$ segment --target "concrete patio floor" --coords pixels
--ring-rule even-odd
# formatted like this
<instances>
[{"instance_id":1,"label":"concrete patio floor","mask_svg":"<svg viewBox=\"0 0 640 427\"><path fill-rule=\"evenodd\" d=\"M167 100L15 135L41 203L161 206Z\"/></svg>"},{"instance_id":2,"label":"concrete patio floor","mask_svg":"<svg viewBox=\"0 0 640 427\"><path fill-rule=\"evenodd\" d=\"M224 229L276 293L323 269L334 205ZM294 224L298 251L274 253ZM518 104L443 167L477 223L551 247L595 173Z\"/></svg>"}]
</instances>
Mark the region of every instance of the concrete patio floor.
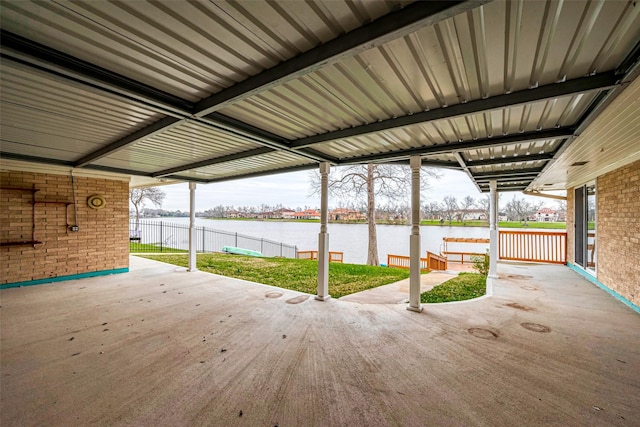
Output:
<instances>
[{"instance_id":1,"label":"concrete patio floor","mask_svg":"<svg viewBox=\"0 0 640 427\"><path fill-rule=\"evenodd\" d=\"M494 296L474 302L429 306L421 313L408 312L402 304L361 304L335 300L320 303L303 294L200 272L189 273L166 264L132 257L130 273L1 291L1 391L0 422L1 426L72 425L368 426L477 425L637 425L640 415L640 316L564 266L499 264L501 278L494 283Z\"/></svg>"}]
</instances>

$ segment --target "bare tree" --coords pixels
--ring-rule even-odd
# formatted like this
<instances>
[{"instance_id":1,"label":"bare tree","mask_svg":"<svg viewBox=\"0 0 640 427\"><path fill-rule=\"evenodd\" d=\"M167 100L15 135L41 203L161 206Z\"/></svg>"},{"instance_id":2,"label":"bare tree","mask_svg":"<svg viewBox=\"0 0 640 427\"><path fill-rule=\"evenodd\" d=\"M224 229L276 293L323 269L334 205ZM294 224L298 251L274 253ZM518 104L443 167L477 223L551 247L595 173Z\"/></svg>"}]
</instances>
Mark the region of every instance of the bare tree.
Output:
<instances>
[{"instance_id":1,"label":"bare tree","mask_svg":"<svg viewBox=\"0 0 640 427\"><path fill-rule=\"evenodd\" d=\"M476 203L476 207L482 211L487 221L489 221L490 215L490 195L485 193L484 197L479 198Z\"/></svg>"},{"instance_id":2,"label":"bare tree","mask_svg":"<svg viewBox=\"0 0 640 427\"><path fill-rule=\"evenodd\" d=\"M156 187L147 187L145 188L135 188L130 190L130 200L134 207L136 212L136 221L135 230L138 231L139 227L140 210L144 205L145 201L151 201L156 207L160 207L167 193Z\"/></svg>"},{"instance_id":3,"label":"bare tree","mask_svg":"<svg viewBox=\"0 0 640 427\"><path fill-rule=\"evenodd\" d=\"M442 213L443 219L449 221L449 225L451 225L456 215L459 208L457 200L454 196L448 195L443 200L442 209Z\"/></svg>"},{"instance_id":4,"label":"bare tree","mask_svg":"<svg viewBox=\"0 0 640 427\"><path fill-rule=\"evenodd\" d=\"M475 201L473 197L472 197L468 195L464 197L464 199L460 202L459 206L460 218L464 226L466 216L474 205L475 205Z\"/></svg>"},{"instance_id":5,"label":"bare tree","mask_svg":"<svg viewBox=\"0 0 640 427\"><path fill-rule=\"evenodd\" d=\"M427 219L431 219L431 220L440 218L442 215L442 211L443 209L440 203L434 201L427 204L423 205L423 214Z\"/></svg>"},{"instance_id":6,"label":"bare tree","mask_svg":"<svg viewBox=\"0 0 640 427\"><path fill-rule=\"evenodd\" d=\"M556 203L557 210L562 212L566 212L567 207L567 203L566 200L557 200Z\"/></svg>"},{"instance_id":7,"label":"bare tree","mask_svg":"<svg viewBox=\"0 0 640 427\"><path fill-rule=\"evenodd\" d=\"M557 214L557 221L562 222L566 222L567 212L567 204L566 200L557 200L556 202Z\"/></svg>"},{"instance_id":8,"label":"bare tree","mask_svg":"<svg viewBox=\"0 0 640 427\"><path fill-rule=\"evenodd\" d=\"M532 203L528 202L523 198L519 199L514 195L513 199L507 203L506 208L507 215L510 220L522 221L524 226L528 225L527 223L528 217L532 215L538 211L542 205L541 201L537 203Z\"/></svg>"},{"instance_id":9,"label":"bare tree","mask_svg":"<svg viewBox=\"0 0 640 427\"><path fill-rule=\"evenodd\" d=\"M411 172L408 166L394 165L369 164L334 168L329 179L329 191L338 198L366 199L368 228L368 242L367 265L379 265L376 226L376 197L382 197L394 201L406 199L410 196ZM438 174L432 169L422 168L421 175L421 189L426 189L430 178L439 178ZM320 175L315 171L310 178L312 193L320 193Z\"/></svg>"},{"instance_id":10,"label":"bare tree","mask_svg":"<svg viewBox=\"0 0 640 427\"><path fill-rule=\"evenodd\" d=\"M483 194L485 195L477 200L475 205L478 209L482 210L484 216L485 216L487 223L490 219L490 194ZM502 197L502 193L498 193L498 205L501 197Z\"/></svg>"}]
</instances>

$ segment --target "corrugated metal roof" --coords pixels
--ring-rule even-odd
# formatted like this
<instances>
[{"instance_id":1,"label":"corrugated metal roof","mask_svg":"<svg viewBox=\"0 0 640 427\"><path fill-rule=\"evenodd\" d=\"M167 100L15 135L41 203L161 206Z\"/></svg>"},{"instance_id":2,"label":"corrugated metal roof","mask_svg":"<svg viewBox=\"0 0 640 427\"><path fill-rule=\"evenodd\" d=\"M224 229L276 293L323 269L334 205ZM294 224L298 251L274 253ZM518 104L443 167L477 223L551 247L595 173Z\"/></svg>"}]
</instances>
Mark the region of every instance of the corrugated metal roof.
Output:
<instances>
[{"instance_id":1,"label":"corrugated metal roof","mask_svg":"<svg viewBox=\"0 0 640 427\"><path fill-rule=\"evenodd\" d=\"M362 155L422 147L436 146L454 142L470 141L498 136L573 125L588 108L597 94L594 92L523 105L450 119L441 120L345 139L320 144L313 146L318 151L340 159Z\"/></svg>"},{"instance_id":2,"label":"corrugated metal roof","mask_svg":"<svg viewBox=\"0 0 640 427\"><path fill-rule=\"evenodd\" d=\"M66 53L189 100L196 101L281 62L391 11L393 7L408 2L322 2L318 3L294 2L152 2L146 1L124 2L90 1L76 2L58 0L47 2L2 2L2 28Z\"/></svg>"},{"instance_id":3,"label":"corrugated metal roof","mask_svg":"<svg viewBox=\"0 0 640 427\"><path fill-rule=\"evenodd\" d=\"M466 170L484 191L486 178L500 174L503 186L527 187L552 158L562 156L564 144L591 122L599 107L635 77L640 45L640 9L631 1L510 2L494 1L446 2L374 1L250 2L124 2L55 0L1 3L0 24L2 28L1 129L2 157L38 161L49 159L78 167L92 167L153 177L175 176L206 181L303 168L324 161L339 163L399 161L420 154L426 163Z\"/></svg>"},{"instance_id":4,"label":"corrugated metal roof","mask_svg":"<svg viewBox=\"0 0 640 427\"><path fill-rule=\"evenodd\" d=\"M565 151L562 156L555 161L552 167L541 174L532 184L532 188L538 190L553 190L569 188L584 185L601 175L616 169L624 165L640 159L640 80L636 79L610 106L607 110L598 117ZM581 166L571 166L578 162L587 162Z\"/></svg>"},{"instance_id":5,"label":"corrugated metal roof","mask_svg":"<svg viewBox=\"0 0 640 427\"><path fill-rule=\"evenodd\" d=\"M615 43L616 49L601 50L608 40L616 37L620 25L627 26L635 19L623 2L609 2L599 7L587 2L564 2L555 20L556 5L540 2L493 2L460 16L455 17L339 63L325 67L304 77L224 109L219 112L284 136L297 138L400 116L553 83L615 68L627 56L629 44ZM542 20L546 13L552 16Z\"/></svg>"},{"instance_id":6,"label":"corrugated metal roof","mask_svg":"<svg viewBox=\"0 0 640 427\"><path fill-rule=\"evenodd\" d=\"M160 134L142 140L94 163L104 166L113 167L149 172L176 167L185 163L196 162L223 156L259 147L257 143L252 143L243 138L190 121L186 121Z\"/></svg>"},{"instance_id":7,"label":"corrugated metal roof","mask_svg":"<svg viewBox=\"0 0 640 427\"><path fill-rule=\"evenodd\" d=\"M139 104L130 102L105 93L97 93L51 75L8 60L3 60L0 64L0 87L2 147L2 152L16 152L26 155L49 157L56 159L73 161L85 153L99 148L106 143L127 135L148 125L162 116Z\"/></svg>"}]
</instances>

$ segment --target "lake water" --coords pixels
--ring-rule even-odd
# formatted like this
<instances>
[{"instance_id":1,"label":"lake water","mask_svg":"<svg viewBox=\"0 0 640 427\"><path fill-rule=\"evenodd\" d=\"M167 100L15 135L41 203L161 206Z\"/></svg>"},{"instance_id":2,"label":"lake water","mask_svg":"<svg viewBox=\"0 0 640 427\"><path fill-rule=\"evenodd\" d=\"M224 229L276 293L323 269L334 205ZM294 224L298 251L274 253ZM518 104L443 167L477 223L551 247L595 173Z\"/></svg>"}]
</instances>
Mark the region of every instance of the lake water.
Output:
<instances>
[{"instance_id":1,"label":"lake water","mask_svg":"<svg viewBox=\"0 0 640 427\"><path fill-rule=\"evenodd\" d=\"M196 225L213 229L253 236L297 246L298 250L317 250L320 223L256 221L217 220L196 218ZM366 260L368 240L367 231L367 224L337 224L329 223L328 228L331 251L344 252L344 263L365 264ZM489 227L420 226L422 256L428 251L440 253L443 237L489 238ZM381 263L387 263L387 254L409 255L409 238L411 229L410 225L378 225L377 230L379 259ZM473 244L473 245L456 244L455 249L451 247L449 249L465 251L484 252L488 245ZM189 224L189 218L145 218L144 221L159 221L185 224ZM543 231L560 231L558 230L539 230ZM528 232L536 229L527 229Z\"/></svg>"}]
</instances>

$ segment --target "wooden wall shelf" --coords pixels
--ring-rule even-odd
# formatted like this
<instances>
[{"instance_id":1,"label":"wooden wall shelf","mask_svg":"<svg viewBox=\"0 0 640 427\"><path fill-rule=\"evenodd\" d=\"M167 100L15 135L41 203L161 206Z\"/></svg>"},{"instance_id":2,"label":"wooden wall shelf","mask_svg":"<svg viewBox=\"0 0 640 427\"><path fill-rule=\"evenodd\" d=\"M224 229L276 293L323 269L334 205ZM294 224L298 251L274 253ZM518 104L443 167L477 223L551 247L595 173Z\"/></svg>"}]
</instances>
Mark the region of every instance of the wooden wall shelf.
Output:
<instances>
[{"instance_id":1,"label":"wooden wall shelf","mask_svg":"<svg viewBox=\"0 0 640 427\"><path fill-rule=\"evenodd\" d=\"M39 191L39 189L31 188L13 187L7 186L2 186L4 187L0 187L0 189L5 190L28 191L26 192L35 192Z\"/></svg>"},{"instance_id":2,"label":"wooden wall shelf","mask_svg":"<svg viewBox=\"0 0 640 427\"><path fill-rule=\"evenodd\" d=\"M39 204L63 204L70 205L74 204L74 202L64 201L40 201L36 200L36 201L32 203Z\"/></svg>"},{"instance_id":3,"label":"wooden wall shelf","mask_svg":"<svg viewBox=\"0 0 640 427\"><path fill-rule=\"evenodd\" d=\"M43 244L43 242L39 241L16 241L12 242L0 242L0 246L29 246L39 244Z\"/></svg>"},{"instance_id":4,"label":"wooden wall shelf","mask_svg":"<svg viewBox=\"0 0 640 427\"><path fill-rule=\"evenodd\" d=\"M14 241L0 242L0 246L33 246L35 249L35 245L42 244L44 242L36 240L35 232L36 234L35 208L37 204L57 204L66 205L67 211L69 205L74 205L76 202L52 200L44 200L40 201L36 200L36 193L41 190L35 188L35 184L30 188L6 186L1 186L0 190L31 192L31 199L28 203L32 204L32 216L31 220L32 232L31 230L32 238L33 239L24 241ZM68 224L68 217L66 223Z\"/></svg>"}]
</instances>

